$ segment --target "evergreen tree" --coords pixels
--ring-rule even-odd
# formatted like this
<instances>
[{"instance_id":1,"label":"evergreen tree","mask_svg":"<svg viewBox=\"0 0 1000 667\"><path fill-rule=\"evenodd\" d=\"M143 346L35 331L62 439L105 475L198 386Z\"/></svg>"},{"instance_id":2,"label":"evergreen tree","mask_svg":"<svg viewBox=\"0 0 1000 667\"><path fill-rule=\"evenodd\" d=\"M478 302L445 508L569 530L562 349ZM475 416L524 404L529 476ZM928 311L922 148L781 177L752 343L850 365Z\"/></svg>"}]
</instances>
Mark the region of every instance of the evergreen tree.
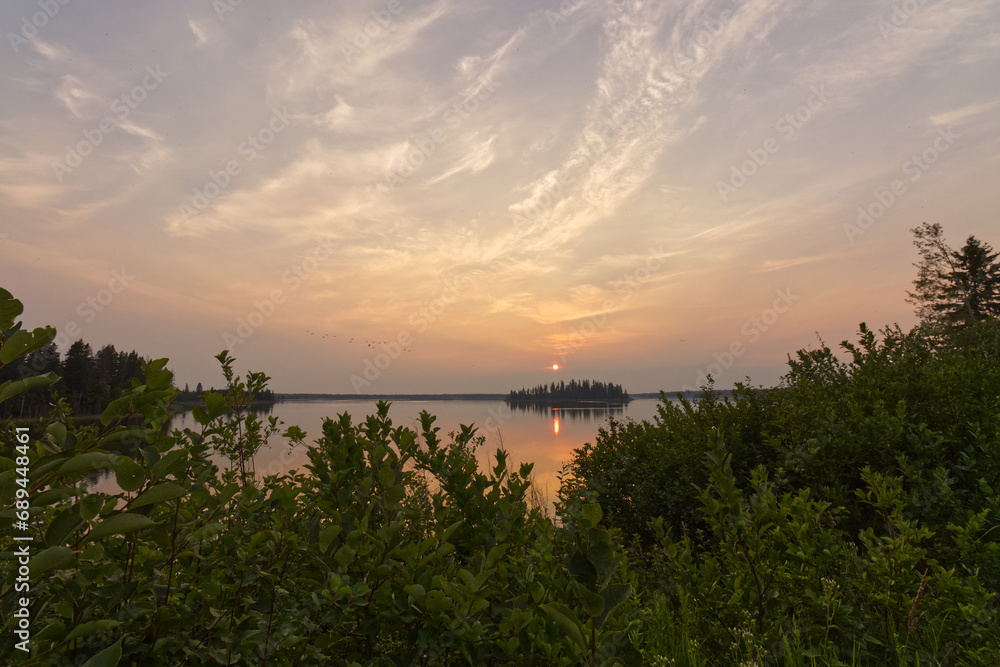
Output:
<instances>
[{"instance_id":1,"label":"evergreen tree","mask_svg":"<svg viewBox=\"0 0 1000 667\"><path fill-rule=\"evenodd\" d=\"M60 374L62 378L62 388L67 398L77 414L84 414L96 411L99 406L99 394L97 386L99 375L97 364L90 345L85 343L81 339L73 343L68 350Z\"/></svg>"},{"instance_id":2,"label":"evergreen tree","mask_svg":"<svg viewBox=\"0 0 1000 667\"><path fill-rule=\"evenodd\" d=\"M912 230L922 260L916 264L918 275L914 282L915 290L908 293L908 301L916 306L916 312L923 322L939 333L963 330L979 322L1000 316L1000 265L998 254L989 245L970 235L961 250L955 251L946 244L940 224L925 224Z\"/></svg>"},{"instance_id":3,"label":"evergreen tree","mask_svg":"<svg viewBox=\"0 0 1000 667\"><path fill-rule=\"evenodd\" d=\"M587 380L579 381L572 379L568 384L562 380L558 385L554 382L547 385L542 384L530 389L511 390L506 400L511 403L555 403L565 401L593 401L626 402L632 400L620 385Z\"/></svg>"}]
</instances>

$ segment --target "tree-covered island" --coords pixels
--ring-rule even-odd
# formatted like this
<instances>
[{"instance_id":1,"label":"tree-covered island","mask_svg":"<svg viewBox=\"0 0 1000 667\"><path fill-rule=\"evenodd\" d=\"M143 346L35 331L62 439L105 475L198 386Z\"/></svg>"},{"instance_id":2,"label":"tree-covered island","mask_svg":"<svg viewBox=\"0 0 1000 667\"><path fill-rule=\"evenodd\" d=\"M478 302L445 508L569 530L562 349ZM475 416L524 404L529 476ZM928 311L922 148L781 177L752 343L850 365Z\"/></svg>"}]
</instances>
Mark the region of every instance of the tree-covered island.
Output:
<instances>
[{"instance_id":1,"label":"tree-covered island","mask_svg":"<svg viewBox=\"0 0 1000 667\"><path fill-rule=\"evenodd\" d=\"M553 405L568 406L602 404L626 404L632 400L627 391L620 385L588 380L571 380L568 384L563 381L558 383L553 382L548 385L542 384L530 389L512 390L505 400L510 405Z\"/></svg>"}]
</instances>

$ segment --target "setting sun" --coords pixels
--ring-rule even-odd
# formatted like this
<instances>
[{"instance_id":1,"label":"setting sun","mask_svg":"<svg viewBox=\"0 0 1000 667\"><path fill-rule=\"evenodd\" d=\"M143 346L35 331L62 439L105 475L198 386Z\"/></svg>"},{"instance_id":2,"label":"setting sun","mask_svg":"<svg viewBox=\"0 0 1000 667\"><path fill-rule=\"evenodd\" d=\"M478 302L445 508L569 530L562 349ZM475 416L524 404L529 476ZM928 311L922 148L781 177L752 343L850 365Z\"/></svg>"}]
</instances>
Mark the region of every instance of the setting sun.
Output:
<instances>
[{"instance_id":1,"label":"setting sun","mask_svg":"<svg viewBox=\"0 0 1000 667\"><path fill-rule=\"evenodd\" d=\"M553 370L557 370L560 368L558 364L553 364L551 368Z\"/></svg>"}]
</instances>

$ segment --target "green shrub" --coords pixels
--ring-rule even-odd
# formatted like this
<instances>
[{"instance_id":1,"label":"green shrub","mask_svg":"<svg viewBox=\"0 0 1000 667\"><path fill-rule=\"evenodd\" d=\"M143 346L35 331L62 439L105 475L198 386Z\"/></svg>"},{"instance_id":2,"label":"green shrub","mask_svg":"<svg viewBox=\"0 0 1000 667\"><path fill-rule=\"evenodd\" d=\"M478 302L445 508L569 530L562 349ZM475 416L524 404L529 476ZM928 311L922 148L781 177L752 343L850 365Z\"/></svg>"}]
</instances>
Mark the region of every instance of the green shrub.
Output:
<instances>
[{"instance_id":1,"label":"green shrub","mask_svg":"<svg viewBox=\"0 0 1000 667\"><path fill-rule=\"evenodd\" d=\"M346 414L325 421L322 434L308 449L305 471L257 478L252 458L281 424L274 418L264 422L248 407L255 393L265 388L267 376L250 372L244 382L232 372L233 359L225 352L218 356L228 385L225 393L207 393L192 413L199 428L164 432L176 392L164 358L146 365L131 391L109 404L98 425L76 428L63 402L43 431L32 433L32 445L11 441L15 458L0 458L0 503L8 520L30 505L29 531L5 523L0 530L0 546L10 556L17 536L31 535L30 550L30 592L15 591L17 566L0 574L1 657L27 665L206 664L326 665L518 665L635 664L638 654L627 632L633 624L615 609L630 599L631 587L620 581L621 557L594 508L557 526L527 502L531 465L509 471L505 452L497 451L491 470L479 471L474 450L482 442L468 426L443 444L430 414L421 414L421 433L392 425L385 402L359 426ZM24 334L14 322L21 306L5 292L0 293L0 364L52 339L52 329ZM21 595L30 609L30 655L18 650L14 633ZM121 493L94 492L86 480L100 471L114 474ZM43 378L0 385L0 401L43 382ZM579 642L567 621L582 618L598 642ZM304 447L306 434L292 426L283 433L290 447ZM597 576L578 567L579 554L596 555ZM220 471L208 456L214 452L229 458L230 470ZM130 442L138 451L136 459L111 451ZM143 416L142 426L125 426L135 414Z\"/></svg>"}]
</instances>

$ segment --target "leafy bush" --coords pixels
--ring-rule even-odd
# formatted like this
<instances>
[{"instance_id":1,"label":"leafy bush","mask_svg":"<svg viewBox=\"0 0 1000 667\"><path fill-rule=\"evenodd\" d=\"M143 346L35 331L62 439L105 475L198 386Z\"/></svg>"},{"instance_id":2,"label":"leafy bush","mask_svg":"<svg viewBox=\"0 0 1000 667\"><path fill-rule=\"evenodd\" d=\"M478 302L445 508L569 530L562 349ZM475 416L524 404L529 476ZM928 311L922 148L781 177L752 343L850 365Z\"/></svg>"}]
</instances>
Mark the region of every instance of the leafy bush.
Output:
<instances>
[{"instance_id":1,"label":"leafy bush","mask_svg":"<svg viewBox=\"0 0 1000 667\"><path fill-rule=\"evenodd\" d=\"M17 566L0 576L4 660L34 665L139 663L143 664L556 665L635 663L639 655L626 633L630 623L615 609L630 597L631 587L618 581L621 559L594 507L558 526L526 502L531 465L508 471L505 452L497 451L493 469L479 472L474 452L478 439L466 426L448 443L441 443L432 415L421 414L421 433L391 425L386 402L358 426L345 414L325 421L322 434L308 450L305 471L256 478L252 458L281 424L273 418L265 423L247 407L268 377L251 372L243 382L232 371L232 358L224 351L218 358L229 386L224 394L209 392L192 414L201 428L163 432L175 392L164 359L147 364L129 392L109 404L98 425L75 428L64 403L32 446L8 442L15 457L0 459L0 499L6 519L30 506L30 592L15 592ZM13 321L21 306L5 292L0 295L0 364L52 339L52 329L23 332ZM30 612L30 656L19 650L14 633L21 596L26 596ZM121 493L93 492L86 480L102 471L114 474ZM8 524L0 528L0 545L9 555L23 530ZM31 379L0 385L2 400L44 380ZM583 618L599 642L580 642L571 623ZM295 426L283 432L291 447L302 447L306 435ZM221 472L209 457L211 451L227 456L232 469ZM139 451L137 459L110 451L129 442ZM581 553L594 559L597 576L579 565ZM143 426L124 425L135 413L143 415Z\"/></svg>"},{"instance_id":2,"label":"leafy bush","mask_svg":"<svg viewBox=\"0 0 1000 667\"><path fill-rule=\"evenodd\" d=\"M612 424L594 443L574 452L561 496L600 502L614 525L638 539L633 559L643 585L648 626L662 629L646 643L646 656L669 655L680 664L786 663L881 664L919 659L922 664L987 664L1000 650L996 621L1000 540L997 489L1000 482L1000 326L993 322L978 325L975 345L959 349L938 344L919 329L886 328L879 337L862 323L858 343L842 343L847 360L840 360L828 347L796 353L780 386L765 392L738 386L732 398L721 399L709 386L698 403L662 403L655 423Z\"/></svg>"},{"instance_id":3,"label":"leafy bush","mask_svg":"<svg viewBox=\"0 0 1000 667\"><path fill-rule=\"evenodd\" d=\"M655 540L648 523L653 517L662 517L670 525L694 529L705 526L697 507L698 488L709 479L702 461L712 439L720 434L724 436L732 454L737 477L745 484L753 467L772 460L772 453L764 444L763 426L773 412L773 399L767 391L739 384L730 397L723 398L709 387L704 390L699 401L693 403L680 394L678 403L671 402L663 393L653 423L611 420L608 429L601 428L594 444L587 444L576 450L564 470L564 482L560 490L560 501L567 503L586 498L601 505L610 523L627 535L637 535L646 547Z\"/></svg>"}]
</instances>

